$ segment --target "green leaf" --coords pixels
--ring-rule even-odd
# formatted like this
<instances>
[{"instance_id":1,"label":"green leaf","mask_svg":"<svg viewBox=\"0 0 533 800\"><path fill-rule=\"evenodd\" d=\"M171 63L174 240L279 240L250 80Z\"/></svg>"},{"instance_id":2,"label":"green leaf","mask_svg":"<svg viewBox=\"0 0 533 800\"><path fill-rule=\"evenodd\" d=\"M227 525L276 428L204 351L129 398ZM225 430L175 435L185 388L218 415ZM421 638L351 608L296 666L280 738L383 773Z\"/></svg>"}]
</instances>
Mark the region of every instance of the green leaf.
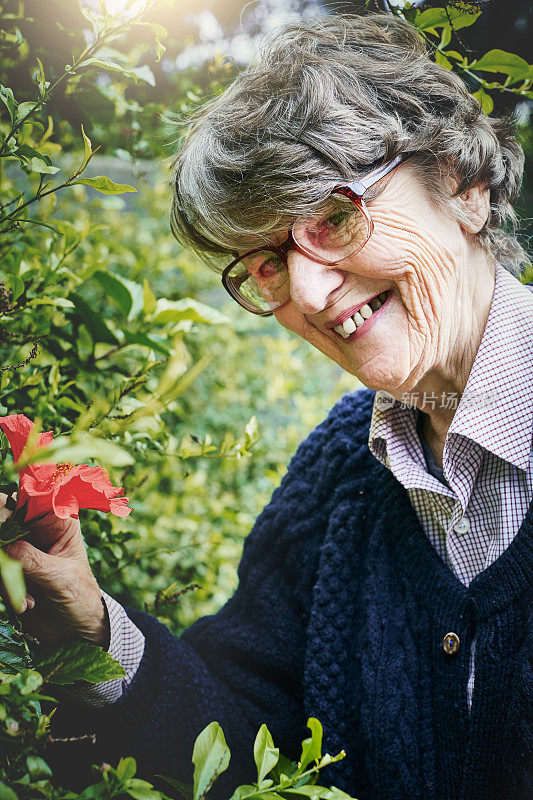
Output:
<instances>
[{"instance_id":1,"label":"green leaf","mask_svg":"<svg viewBox=\"0 0 533 800\"><path fill-rule=\"evenodd\" d=\"M93 308L82 296L75 292L71 292L68 298L74 305L77 313L91 335L94 342L100 342L112 344L119 344L118 340L114 333L109 329L102 316L96 312Z\"/></svg>"},{"instance_id":2,"label":"green leaf","mask_svg":"<svg viewBox=\"0 0 533 800\"><path fill-rule=\"evenodd\" d=\"M56 437L50 446L36 451L35 458L38 462L71 463L84 463L92 457L102 465L111 466L126 466L134 463L134 458L126 450L115 443L98 437L84 431L76 431L69 436Z\"/></svg>"},{"instance_id":3,"label":"green leaf","mask_svg":"<svg viewBox=\"0 0 533 800\"><path fill-rule=\"evenodd\" d=\"M109 298L116 303L126 317L127 317L132 307L133 301L131 293L124 283L117 276L112 273L101 270L97 270L93 273L92 277L99 282L106 292Z\"/></svg>"},{"instance_id":4,"label":"green leaf","mask_svg":"<svg viewBox=\"0 0 533 800\"><path fill-rule=\"evenodd\" d=\"M287 776L291 777L298 771L298 767L297 763L290 760L281 753L280 754L278 762L271 772L271 776L277 783L281 783L281 775L285 776L283 780L287 780Z\"/></svg>"},{"instance_id":5,"label":"green leaf","mask_svg":"<svg viewBox=\"0 0 533 800\"><path fill-rule=\"evenodd\" d=\"M153 788L153 785L143 780L133 778L126 782L125 786L125 790L128 795L134 798L134 800L161 800L161 793Z\"/></svg>"},{"instance_id":6,"label":"green leaf","mask_svg":"<svg viewBox=\"0 0 533 800\"><path fill-rule=\"evenodd\" d=\"M12 301L16 300L24 291L25 285L21 278L17 275L9 275L6 277L2 276L2 282L10 288L12 292Z\"/></svg>"},{"instance_id":7,"label":"green leaf","mask_svg":"<svg viewBox=\"0 0 533 800\"><path fill-rule=\"evenodd\" d=\"M76 185L76 184L88 186L104 194L111 195L115 195L130 192L135 192L138 190L128 184L118 184L114 182L107 176L98 176L91 178L87 177L78 179L72 182L70 185Z\"/></svg>"},{"instance_id":8,"label":"green leaf","mask_svg":"<svg viewBox=\"0 0 533 800\"><path fill-rule=\"evenodd\" d=\"M258 438L259 434L258 425L256 417L252 416L246 425L244 431L244 446L248 447L255 443Z\"/></svg>"},{"instance_id":9,"label":"green leaf","mask_svg":"<svg viewBox=\"0 0 533 800\"><path fill-rule=\"evenodd\" d=\"M34 755L29 755L26 759L26 763L29 775L32 781L40 780L46 778L52 777L52 771L46 762L41 757Z\"/></svg>"},{"instance_id":10,"label":"green leaf","mask_svg":"<svg viewBox=\"0 0 533 800\"><path fill-rule=\"evenodd\" d=\"M127 780L134 777L136 773L137 767L135 759L131 757L120 758L119 764L117 766L116 770L118 777L122 780Z\"/></svg>"},{"instance_id":11,"label":"green leaf","mask_svg":"<svg viewBox=\"0 0 533 800\"><path fill-rule=\"evenodd\" d=\"M302 741L302 753L300 759L301 768L302 772L313 760L321 758L322 742L322 738L323 732L321 723L318 719L311 717L308 720L307 725L311 732L311 737Z\"/></svg>"},{"instance_id":12,"label":"green leaf","mask_svg":"<svg viewBox=\"0 0 533 800\"><path fill-rule=\"evenodd\" d=\"M446 56L446 55L438 50L435 53L435 62L440 66L444 68L449 70L453 69L453 65Z\"/></svg>"},{"instance_id":13,"label":"green leaf","mask_svg":"<svg viewBox=\"0 0 533 800\"><path fill-rule=\"evenodd\" d=\"M45 154L39 152L30 146L26 144L22 144L18 146L18 147L15 153L14 153L17 157L22 156L26 159L30 159L34 157L42 160L46 163L51 164L51 159Z\"/></svg>"},{"instance_id":14,"label":"green leaf","mask_svg":"<svg viewBox=\"0 0 533 800\"><path fill-rule=\"evenodd\" d=\"M17 794L6 784L2 781L0 781L0 800L18 800Z\"/></svg>"},{"instance_id":15,"label":"green leaf","mask_svg":"<svg viewBox=\"0 0 533 800\"><path fill-rule=\"evenodd\" d=\"M150 287L148 280L144 277L143 284L143 313L145 316L151 314L155 311L157 302L156 297Z\"/></svg>"},{"instance_id":16,"label":"green leaf","mask_svg":"<svg viewBox=\"0 0 533 800\"><path fill-rule=\"evenodd\" d=\"M138 24L149 27L153 30L155 38L156 50L156 62L160 61L161 57L166 51L166 47L162 43L162 39L167 38L167 30L161 25L157 23L149 22L143 22Z\"/></svg>"},{"instance_id":17,"label":"green leaf","mask_svg":"<svg viewBox=\"0 0 533 800\"><path fill-rule=\"evenodd\" d=\"M164 298L157 301L155 313L153 320L153 325L160 325L179 322L183 320L190 320L194 322L217 324L226 323L230 321L227 317L215 309L191 298L184 298L178 301L170 301Z\"/></svg>"},{"instance_id":18,"label":"green leaf","mask_svg":"<svg viewBox=\"0 0 533 800\"><path fill-rule=\"evenodd\" d=\"M10 516L0 524L0 546L3 547L28 535L28 530L22 526L18 520L12 516Z\"/></svg>"},{"instance_id":19,"label":"green leaf","mask_svg":"<svg viewBox=\"0 0 533 800\"><path fill-rule=\"evenodd\" d=\"M84 143L84 155L82 163L79 169L80 173L83 170L89 161L93 153L91 140L86 136L83 125L81 125L81 130Z\"/></svg>"},{"instance_id":20,"label":"green leaf","mask_svg":"<svg viewBox=\"0 0 533 800\"><path fill-rule=\"evenodd\" d=\"M27 669L22 671L17 677L15 683L22 695L30 695L43 684L43 678L41 674L35 670Z\"/></svg>"},{"instance_id":21,"label":"green leaf","mask_svg":"<svg viewBox=\"0 0 533 800\"><path fill-rule=\"evenodd\" d=\"M27 305L29 307L33 307L43 305L51 305L56 306L62 308L67 308L71 309L75 307L74 303L66 298L60 297L61 296L55 297L43 296L36 298L32 299Z\"/></svg>"},{"instance_id":22,"label":"green leaf","mask_svg":"<svg viewBox=\"0 0 533 800\"><path fill-rule=\"evenodd\" d=\"M344 759L346 756L345 750L343 750L335 756L332 756L326 753L320 760L318 766L320 769L328 765Z\"/></svg>"},{"instance_id":23,"label":"green leaf","mask_svg":"<svg viewBox=\"0 0 533 800\"><path fill-rule=\"evenodd\" d=\"M141 81L146 82L153 86L155 85L155 80L153 74L147 65L137 68L126 69L114 62L96 58L89 58L81 63L78 68L79 69L89 66L91 66L106 72L113 72L132 80L137 84Z\"/></svg>"},{"instance_id":24,"label":"green leaf","mask_svg":"<svg viewBox=\"0 0 533 800\"><path fill-rule=\"evenodd\" d=\"M187 800L193 800L193 787L190 785L184 784L176 779L161 775L154 776L163 780L175 789Z\"/></svg>"},{"instance_id":25,"label":"green leaf","mask_svg":"<svg viewBox=\"0 0 533 800\"><path fill-rule=\"evenodd\" d=\"M15 629L6 621L0 620L0 663L17 670L22 670L28 667L28 658L22 637L16 635Z\"/></svg>"},{"instance_id":26,"label":"green leaf","mask_svg":"<svg viewBox=\"0 0 533 800\"><path fill-rule=\"evenodd\" d=\"M195 766L194 773L194 800L202 800L218 776L227 769L230 761L230 752L225 740L223 732L218 722L214 721L207 726L196 739L193 751L192 761Z\"/></svg>"},{"instance_id":27,"label":"green leaf","mask_svg":"<svg viewBox=\"0 0 533 800\"><path fill-rule=\"evenodd\" d=\"M3 583L9 599L13 607L17 610L21 608L26 596L26 591L21 564L16 560L12 559L0 548L0 577Z\"/></svg>"},{"instance_id":28,"label":"green leaf","mask_svg":"<svg viewBox=\"0 0 533 800\"><path fill-rule=\"evenodd\" d=\"M324 792L323 796L324 800L355 800L350 795L341 790L336 787L332 787Z\"/></svg>"},{"instance_id":29,"label":"green leaf","mask_svg":"<svg viewBox=\"0 0 533 800\"><path fill-rule=\"evenodd\" d=\"M480 11L470 12L465 12L457 9L449 8L447 14L445 8L432 8L418 13L414 20L414 25L421 30L428 31L443 27L450 26L450 20L456 30L465 27L471 26L480 15Z\"/></svg>"},{"instance_id":30,"label":"green leaf","mask_svg":"<svg viewBox=\"0 0 533 800\"><path fill-rule=\"evenodd\" d=\"M32 171L42 174L54 174L58 172L60 168L52 166L48 164L41 158L33 157L31 160L30 164Z\"/></svg>"},{"instance_id":31,"label":"green leaf","mask_svg":"<svg viewBox=\"0 0 533 800\"><path fill-rule=\"evenodd\" d=\"M131 320L138 316L142 310L143 302L143 286L139 283L126 278L121 274L120 280L128 289L132 297L132 307L128 316L128 320Z\"/></svg>"},{"instance_id":32,"label":"green leaf","mask_svg":"<svg viewBox=\"0 0 533 800\"><path fill-rule=\"evenodd\" d=\"M489 51L478 60L473 62L469 65L471 69L489 72L503 73L511 77L514 81L533 80L533 65L529 65L524 59L515 54L498 49L494 49Z\"/></svg>"},{"instance_id":33,"label":"green leaf","mask_svg":"<svg viewBox=\"0 0 533 800\"><path fill-rule=\"evenodd\" d=\"M243 800L243 798L248 798L251 800L254 798L259 798L259 800L281 800L281 795L275 792L267 792L258 788L257 786L244 784L238 787L229 800Z\"/></svg>"},{"instance_id":34,"label":"green leaf","mask_svg":"<svg viewBox=\"0 0 533 800\"><path fill-rule=\"evenodd\" d=\"M95 683L116 679L122 677L126 674L121 665L100 647L86 642L77 641L59 645L55 644L46 650L37 664L37 668L47 682L63 685L71 684L79 680Z\"/></svg>"},{"instance_id":35,"label":"green leaf","mask_svg":"<svg viewBox=\"0 0 533 800\"><path fill-rule=\"evenodd\" d=\"M131 68L130 71L136 78L136 82L143 81L147 83L152 86L156 85L155 77L152 71L148 65L144 65L140 67Z\"/></svg>"},{"instance_id":36,"label":"green leaf","mask_svg":"<svg viewBox=\"0 0 533 800\"><path fill-rule=\"evenodd\" d=\"M0 98L6 106L8 110L10 118L13 123L16 110L18 105L14 97L13 92L11 88L0 85Z\"/></svg>"},{"instance_id":37,"label":"green leaf","mask_svg":"<svg viewBox=\"0 0 533 800\"><path fill-rule=\"evenodd\" d=\"M170 354L170 349L152 338L143 333L135 333L127 331L124 331L124 336L126 344L136 344L147 347L168 357Z\"/></svg>"},{"instance_id":38,"label":"green leaf","mask_svg":"<svg viewBox=\"0 0 533 800\"><path fill-rule=\"evenodd\" d=\"M43 97L46 90L50 84L46 80L44 69L42 62L39 58L36 58L38 66L37 76L37 80L39 85L39 88L41 93L41 97Z\"/></svg>"},{"instance_id":39,"label":"green leaf","mask_svg":"<svg viewBox=\"0 0 533 800\"><path fill-rule=\"evenodd\" d=\"M254 758L257 768L259 783L274 768L278 761L279 757L279 748L274 747L273 739L266 725L264 723L259 730L254 743Z\"/></svg>"},{"instance_id":40,"label":"green leaf","mask_svg":"<svg viewBox=\"0 0 533 800\"><path fill-rule=\"evenodd\" d=\"M481 105L483 111L487 116L491 113L494 107L494 103L492 98L489 94L485 92L482 87L471 95L476 98Z\"/></svg>"},{"instance_id":41,"label":"green leaf","mask_svg":"<svg viewBox=\"0 0 533 800\"><path fill-rule=\"evenodd\" d=\"M23 102L18 106L16 118L15 122L20 123L24 119L29 116L30 112L35 109L36 103L34 102Z\"/></svg>"}]
</instances>

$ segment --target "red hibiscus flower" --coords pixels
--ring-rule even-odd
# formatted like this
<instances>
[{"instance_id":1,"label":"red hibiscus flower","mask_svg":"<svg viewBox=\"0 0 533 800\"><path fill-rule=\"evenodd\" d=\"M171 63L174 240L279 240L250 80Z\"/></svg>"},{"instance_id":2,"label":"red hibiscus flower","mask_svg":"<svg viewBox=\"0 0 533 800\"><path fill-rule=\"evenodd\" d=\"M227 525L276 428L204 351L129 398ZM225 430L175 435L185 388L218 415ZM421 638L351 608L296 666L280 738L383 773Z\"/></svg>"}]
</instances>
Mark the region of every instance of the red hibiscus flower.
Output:
<instances>
[{"instance_id":1,"label":"red hibiscus flower","mask_svg":"<svg viewBox=\"0 0 533 800\"><path fill-rule=\"evenodd\" d=\"M123 496L123 488L112 486L107 469L82 465L44 463L29 465L19 471L19 487L17 508L22 508L26 502L25 521L30 521L51 511L59 518L78 518L80 508L93 509L112 513L121 517L127 516L131 510L127 506L128 498ZM11 447L15 463L19 460L34 423L22 414L0 417L0 426L7 438ZM53 432L46 432L39 436L39 446L49 445L53 440Z\"/></svg>"}]
</instances>

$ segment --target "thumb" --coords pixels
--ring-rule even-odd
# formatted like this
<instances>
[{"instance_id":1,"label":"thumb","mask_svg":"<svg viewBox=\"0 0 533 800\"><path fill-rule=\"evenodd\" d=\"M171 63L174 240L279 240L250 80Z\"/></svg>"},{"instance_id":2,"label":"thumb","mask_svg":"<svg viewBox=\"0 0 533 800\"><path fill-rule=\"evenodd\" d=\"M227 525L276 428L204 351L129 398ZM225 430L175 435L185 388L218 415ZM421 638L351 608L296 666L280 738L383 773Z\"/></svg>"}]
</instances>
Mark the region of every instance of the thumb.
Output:
<instances>
[{"instance_id":1,"label":"thumb","mask_svg":"<svg viewBox=\"0 0 533 800\"><path fill-rule=\"evenodd\" d=\"M10 558L17 560L21 564L25 577L37 584L43 587L56 584L59 576L64 569L64 559L51 555L40 550L32 545L28 542L19 540L6 547L6 552Z\"/></svg>"}]
</instances>

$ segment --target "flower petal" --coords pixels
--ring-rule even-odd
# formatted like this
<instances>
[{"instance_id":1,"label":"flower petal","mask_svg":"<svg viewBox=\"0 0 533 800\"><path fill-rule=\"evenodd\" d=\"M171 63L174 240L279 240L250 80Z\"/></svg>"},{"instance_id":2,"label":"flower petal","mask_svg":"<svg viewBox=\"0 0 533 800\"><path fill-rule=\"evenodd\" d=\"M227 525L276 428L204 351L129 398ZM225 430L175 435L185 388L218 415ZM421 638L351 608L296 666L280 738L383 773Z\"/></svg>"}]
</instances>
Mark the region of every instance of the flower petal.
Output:
<instances>
[{"instance_id":1,"label":"flower petal","mask_svg":"<svg viewBox=\"0 0 533 800\"><path fill-rule=\"evenodd\" d=\"M115 496L122 490L116 487L103 487L106 491L102 491L87 481L79 474L73 474L73 469L65 482L61 484L54 498L54 509L64 509L63 514L68 508L72 508L75 500L79 508L93 509L108 512L116 513L111 507L110 502L116 502L107 496L111 488ZM124 509L124 503L119 501L116 507L119 516L125 516ZM127 498L121 498L122 502Z\"/></svg>"},{"instance_id":2,"label":"flower petal","mask_svg":"<svg viewBox=\"0 0 533 800\"><path fill-rule=\"evenodd\" d=\"M17 504L19 508L26 504L26 522L51 510L60 518L78 517L80 508L94 509L112 513L122 517L128 515L131 510L127 506L128 498L123 497L123 488L113 486L106 468L79 465L43 463L29 465L19 471L19 488ZM13 454L15 462L19 460L34 425L32 421L23 415L9 415L0 419L0 427L8 438ZM53 435L50 431L39 435L39 446L48 446L53 440Z\"/></svg>"},{"instance_id":3,"label":"flower petal","mask_svg":"<svg viewBox=\"0 0 533 800\"><path fill-rule=\"evenodd\" d=\"M13 457L15 462L19 460L29 435L34 425L32 421L22 414L10 415L0 418L0 426L7 437L13 453ZM41 434L39 438L39 446L44 446L50 444L53 440L53 433L50 431Z\"/></svg>"},{"instance_id":4,"label":"flower petal","mask_svg":"<svg viewBox=\"0 0 533 800\"><path fill-rule=\"evenodd\" d=\"M62 519L66 519L70 517L77 519L79 515L79 508L87 506L81 506L77 498L73 492L69 491L62 491L60 487L58 492L50 499L52 500L51 507L55 515Z\"/></svg>"},{"instance_id":5,"label":"flower petal","mask_svg":"<svg viewBox=\"0 0 533 800\"><path fill-rule=\"evenodd\" d=\"M36 495L26 495L24 499L24 503L27 499L27 505L25 519L26 522L30 522L36 518L50 512L53 507L53 501L52 492L38 494Z\"/></svg>"},{"instance_id":6,"label":"flower petal","mask_svg":"<svg viewBox=\"0 0 533 800\"><path fill-rule=\"evenodd\" d=\"M128 501L129 497L121 497L116 499L111 499L109 504L110 506L110 513L111 513L119 517L124 517L130 514L132 509L127 506Z\"/></svg>"}]
</instances>

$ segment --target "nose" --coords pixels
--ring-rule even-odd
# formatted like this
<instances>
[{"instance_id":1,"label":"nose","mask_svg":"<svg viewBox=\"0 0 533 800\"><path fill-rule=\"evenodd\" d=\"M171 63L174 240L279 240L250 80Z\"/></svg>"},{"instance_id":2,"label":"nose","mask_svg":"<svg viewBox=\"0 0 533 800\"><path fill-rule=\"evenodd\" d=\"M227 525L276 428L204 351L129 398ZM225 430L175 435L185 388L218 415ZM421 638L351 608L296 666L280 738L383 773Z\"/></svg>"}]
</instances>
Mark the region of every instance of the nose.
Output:
<instances>
[{"instance_id":1,"label":"nose","mask_svg":"<svg viewBox=\"0 0 533 800\"><path fill-rule=\"evenodd\" d=\"M315 314L327 307L330 296L344 281L344 276L342 272L334 267L322 265L312 260L303 254L293 250L288 253L287 260L287 266L289 274L291 300L303 314Z\"/></svg>"}]
</instances>

